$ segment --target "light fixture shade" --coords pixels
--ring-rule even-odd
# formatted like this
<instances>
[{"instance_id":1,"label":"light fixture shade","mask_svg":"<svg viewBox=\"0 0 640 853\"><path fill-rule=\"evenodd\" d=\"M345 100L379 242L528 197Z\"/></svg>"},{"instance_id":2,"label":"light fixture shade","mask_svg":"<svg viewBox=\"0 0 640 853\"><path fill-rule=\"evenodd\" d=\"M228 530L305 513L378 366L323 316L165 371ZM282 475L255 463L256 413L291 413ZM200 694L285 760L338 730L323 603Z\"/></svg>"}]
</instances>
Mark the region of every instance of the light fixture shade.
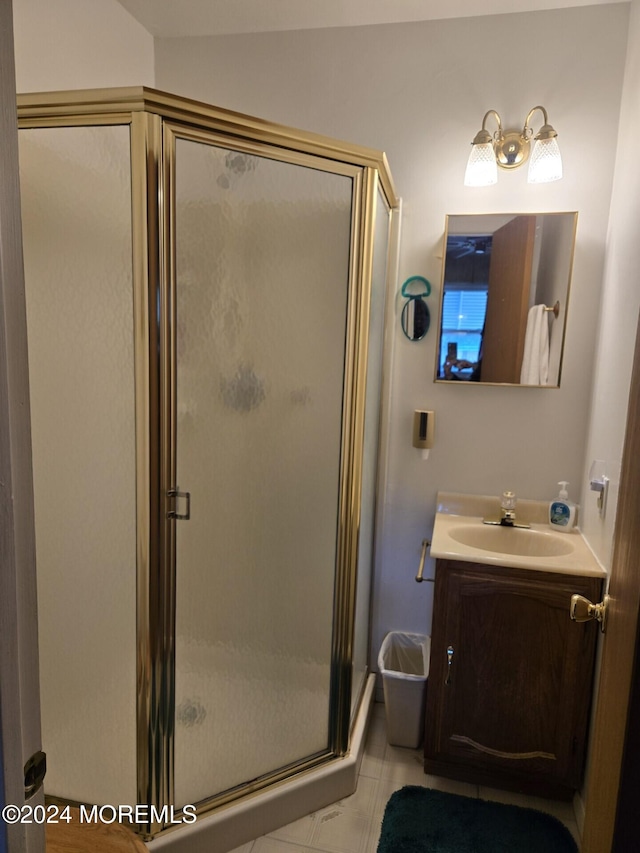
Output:
<instances>
[{"instance_id":1,"label":"light fixture shade","mask_svg":"<svg viewBox=\"0 0 640 853\"><path fill-rule=\"evenodd\" d=\"M474 187L491 185L497 183L497 166L495 154L493 146L491 142L472 144L472 149L467 164L464 181L464 185Z\"/></svg>"},{"instance_id":2,"label":"light fixture shade","mask_svg":"<svg viewBox=\"0 0 640 853\"><path fill-rule=\"evenodd\" d=\"M562 168L562 162L557 139L554 135L552 138L536 139L529 163L528 178L528 183L545 183L561 179L563 175Z\"/></svg>"}]
</instances>

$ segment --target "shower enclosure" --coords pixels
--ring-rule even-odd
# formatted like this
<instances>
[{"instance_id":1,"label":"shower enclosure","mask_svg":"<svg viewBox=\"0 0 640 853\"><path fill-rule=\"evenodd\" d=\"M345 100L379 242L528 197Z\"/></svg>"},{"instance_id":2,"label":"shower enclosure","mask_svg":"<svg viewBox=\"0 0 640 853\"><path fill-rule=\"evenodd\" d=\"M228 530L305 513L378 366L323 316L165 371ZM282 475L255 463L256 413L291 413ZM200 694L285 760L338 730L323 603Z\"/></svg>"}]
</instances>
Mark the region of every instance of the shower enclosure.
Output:
<instances>
[{"instance_id":1,"label":"shower enclosure","mask_svg":"<svg viewBox=\"0 0 640 853\"><path fill-rule=\"evenodd\" d=\"M368 676L369 601L373 548L387 281L398 203L384 155L145 88L19 95L20 151L33 433L43 744L49 758L45 792L61 800L100 804L147 804L155 807L140 832L149 839L163 832L192 803L200 814L344 756Z\"/></svg>"}]
</instances>

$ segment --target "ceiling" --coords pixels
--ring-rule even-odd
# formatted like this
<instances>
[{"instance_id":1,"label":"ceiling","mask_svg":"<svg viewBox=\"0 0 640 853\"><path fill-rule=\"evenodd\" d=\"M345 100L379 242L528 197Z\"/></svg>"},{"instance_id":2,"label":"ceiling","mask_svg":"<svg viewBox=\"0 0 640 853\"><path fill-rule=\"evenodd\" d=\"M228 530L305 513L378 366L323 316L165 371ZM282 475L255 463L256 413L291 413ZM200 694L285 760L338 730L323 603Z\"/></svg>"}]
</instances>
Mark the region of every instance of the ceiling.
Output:
<instances>
[{"instance_id":1,"label":"ceiling","mask_svg":"<svg viewBox=\"0 0 640 853\"><path fill-rule=\"evenodd\" d=\"M153 36L161 37L196 36L364 25L474 16L613 3L620 0L118 0Z\"/></svg>"}]
</instances>

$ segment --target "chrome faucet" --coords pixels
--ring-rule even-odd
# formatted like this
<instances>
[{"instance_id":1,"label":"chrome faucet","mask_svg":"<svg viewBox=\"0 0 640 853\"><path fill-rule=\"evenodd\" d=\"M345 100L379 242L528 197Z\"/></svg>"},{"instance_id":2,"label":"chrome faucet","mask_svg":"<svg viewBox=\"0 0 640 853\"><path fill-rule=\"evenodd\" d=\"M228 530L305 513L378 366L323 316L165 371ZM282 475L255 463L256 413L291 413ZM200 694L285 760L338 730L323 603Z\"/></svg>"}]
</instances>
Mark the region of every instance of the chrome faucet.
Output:
<instances>
[{"instance_id":1,"label":"chrome faucet","mask_svg":"<svg viewBox=\"0 0 640 853\"><path fill-rule=\"evenodd\" d=\"M497 525L506 527L529 528L530 524L523 522L517 522L515 509L517 499L515 493L511 491L505 491L502 496L501 501L501 512L499 518L489 518L483 519L483 524Z\"/></svg>"},{"instance_id":2,"label":"chrome faucet","mask_svg":"<svg viewBox=\"0 0 640 853\"><path fill-rule=\"evenodd\" d=\"M516 516L515 512L516 504L516 496L514 492L510 491L505 491L502 496L501 505L501 511L500 524L503 526L514 526Z\"/></svg>"}]
</instances>

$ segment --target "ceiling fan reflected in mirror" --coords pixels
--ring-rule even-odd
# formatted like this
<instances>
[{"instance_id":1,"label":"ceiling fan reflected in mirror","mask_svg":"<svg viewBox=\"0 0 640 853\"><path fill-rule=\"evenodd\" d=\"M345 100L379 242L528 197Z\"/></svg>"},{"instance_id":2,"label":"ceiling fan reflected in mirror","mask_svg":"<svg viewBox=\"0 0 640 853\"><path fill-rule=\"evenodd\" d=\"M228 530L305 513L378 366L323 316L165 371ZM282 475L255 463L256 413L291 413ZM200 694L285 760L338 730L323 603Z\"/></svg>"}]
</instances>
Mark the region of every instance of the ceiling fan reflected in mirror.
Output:
<instances>
[{"instance_id":1,"label":"ceiling fan reflected in mirror","mask_svg":"<svg viewBox=\"0 0 640 853\"><path fill-rule=\"evenodd\" d=\"M472 255L489 255L491 252L491 236L483 235L479 236L459 235L450 235L447 240L447 255L455 260Z\"/></svg>"}]
</instances>

